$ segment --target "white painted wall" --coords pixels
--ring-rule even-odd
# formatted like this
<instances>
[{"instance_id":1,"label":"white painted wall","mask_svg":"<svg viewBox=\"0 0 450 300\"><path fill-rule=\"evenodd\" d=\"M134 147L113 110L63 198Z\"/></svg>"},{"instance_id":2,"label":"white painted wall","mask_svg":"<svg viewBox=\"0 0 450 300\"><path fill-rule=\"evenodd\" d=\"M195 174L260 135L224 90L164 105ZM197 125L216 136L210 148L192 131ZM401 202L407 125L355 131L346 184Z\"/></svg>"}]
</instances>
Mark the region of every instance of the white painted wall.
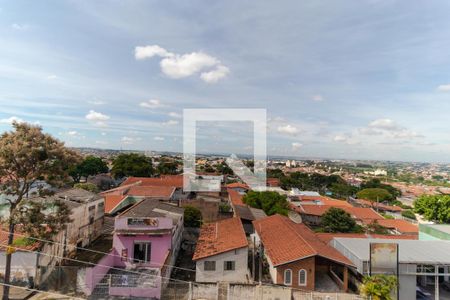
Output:
<instances>
[{"instance_id":1,"label":"white painted wall","mask_svg":"<svg viewBox=\"0 0 450 300\"><path fill-rule=\"evenodd\" d=\"M399 278L399 300L405 300L416 299L416 276L414 275L400 275Z\"/></svg>"},{"instance_id":2,"label":"white painted wall","mask_svg":"<svg viewBox=\"0 0 450 300\"><path fill-rule=\"evenodd\" d=\"M249 276L248 267L248 247L230 251L206 258L198 260L196 263L196 282L216 282L220 281L237 282L247 282L247 276ZM216 261L216 271L204 271L204 261ZM224 271L224 261L235 261L235 271Z\"/></svg>"}]
</instances>

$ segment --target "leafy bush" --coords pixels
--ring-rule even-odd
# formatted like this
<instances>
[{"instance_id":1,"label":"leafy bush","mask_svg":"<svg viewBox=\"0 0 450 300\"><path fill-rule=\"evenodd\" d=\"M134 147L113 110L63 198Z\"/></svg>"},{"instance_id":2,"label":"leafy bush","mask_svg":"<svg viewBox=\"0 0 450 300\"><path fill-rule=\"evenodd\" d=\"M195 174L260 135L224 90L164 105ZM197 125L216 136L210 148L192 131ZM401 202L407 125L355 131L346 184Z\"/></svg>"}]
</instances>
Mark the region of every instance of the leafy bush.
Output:
<instances>
[{"instance_id":1,"label":"leafy bush","mask_svg":"<svg viewBox=\"0 0 450 300\"><path fill-rule=\"evenodd\" d=\"M95 193L99 192L99 191L98 187L94 184L90 183L78 183L74 185L74 188L78 188L83 189L87 191Z\"/></svg>"},{"instance_id":2,"label":"leafy bush","mask_svg":"<svg viewBox=\"0 0 450 300\"><path fill-rule=\"evenodd\" d=\"M262 209L268 216L275 214L287 215L288 211L288 203L285 195L281 195L276 192L271 191L259 192L253 191L249 191L243 198L243 202L247 204L252 207Z\"/></svg>"},{"instance_id":3,"label":"leafy bush","mask_svg":"<svg viewBox=\"0 0 450 300\"><path fill-rule=\"evenodd\" d=\"M424 216L427 220L434 221L441 223L450 223L450 195L423 195L415 200L414 205L414 211Z\"/></svg>"},{"instance_id":4,"label":"leafy bush","mask_svg":"<svg viewBox=\"0 0 450 300\"><path fill-rule=\"evenodd\" d=\"M198 208L189 205L184 207L184 226L187 227L195 227L197 228L201 226L202 220L202 216L201 212Z\"/></svg>"},{"instance_id":5,"label":"leafy bush","mask_svg":"<svg viewBox=\"0 0 450 300\"><path fill-rule=\"evenodd\" d=\"M230 212L231 210L231 206L229 204L223 203L219 205L219 211L225 213Z\"/></svg>"},{"instance_id":6,"label":"leafy bush","mask_svg":"<svg viewBox=\"0 0 450 300\"><path fill-rule=\"evenodd\" d=\"M394 196L387 191L387 190L380 188L367 188L360 191L356 194L359 199L365 199L374 202L379 201L377 202L390 201L394 200Z\"/></svg>"},{"instance_id":7,"label":"leafy bush","mask_svg":"<svg viewBox=\"0 0 450 300\"><path fill-rule=\"evenodd\" d=\"M411 219L416 220L416 217L413 211L411 210L403 210L401 214L403 217Z\"/></svg>"},{"instance_id":8,"label":"leafy bush","mask_svg":"<svg viewBox=\"0 0 450 300\"><path fill-rule=\"evenodd\" d=\"M392 300L391 292L397 287L397 277L392 275L386 275L378 274L380 275L366 276L363 279L363 283L360 287L360 294L374 300Z\"/></svg>"},{"instance_id":9,"label":"leafy bush","mask_svg":"<svg viewBox=\"0 0 450 300\"><path fill-rule=\"evenodd\" d=\"M341 233L358 232L362 232L362 227L358 225L355 220L351 216L351 215L342 209L334 207L332 207L324 214L323 214L321 223L322 227L325 232L337 232Z\"/></svg>"}]
</instances>

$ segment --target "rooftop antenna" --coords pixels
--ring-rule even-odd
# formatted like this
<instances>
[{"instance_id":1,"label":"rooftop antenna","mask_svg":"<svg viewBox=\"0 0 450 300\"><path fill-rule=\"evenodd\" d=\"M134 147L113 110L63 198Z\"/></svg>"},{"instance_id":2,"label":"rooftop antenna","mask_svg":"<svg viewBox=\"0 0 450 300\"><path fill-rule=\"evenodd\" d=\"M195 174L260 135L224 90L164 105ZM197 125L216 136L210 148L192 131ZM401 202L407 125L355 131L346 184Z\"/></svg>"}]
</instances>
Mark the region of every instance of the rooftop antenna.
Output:
<instances>
[{"instance_id":1,"label":"rooftop antenna","mask_svg":"<svg viewBox=\"0 0 450 300\"><path fill-rule=\"evenodd\" d=\"M302 223L302 217L297 213L293 211L289 211L288 214L289 219L295 223L297 224Z\"/></svg>"}]
</instances>

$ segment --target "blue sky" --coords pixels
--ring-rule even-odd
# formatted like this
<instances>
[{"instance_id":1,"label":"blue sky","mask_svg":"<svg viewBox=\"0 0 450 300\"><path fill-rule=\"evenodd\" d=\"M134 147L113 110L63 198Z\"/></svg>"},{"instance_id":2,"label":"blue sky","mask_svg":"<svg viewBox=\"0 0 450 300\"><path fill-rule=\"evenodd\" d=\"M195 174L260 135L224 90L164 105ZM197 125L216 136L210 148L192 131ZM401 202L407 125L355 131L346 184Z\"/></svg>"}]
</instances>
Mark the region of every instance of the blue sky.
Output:
<instances>
[{"instance_id":1,"label":"blue sky","mask_svg":"<svg viewBox=\"0 0 450 300\"><path fill-rule=\"evenodd\" d=\"M268 154L289 156L428 161L450 161L449 113L450 109L450 3L445 1L287 1L280 2L242 1L16 1L0 1L0 131L9 130L11 119L36 122L70 146L87 146L103 148L182 151L182 108L266 108L268 116ZM251 123L227 126L204 126L198 139L199 149L206 152L246 152L252 147Z\"/></svg>"}]
</instances>

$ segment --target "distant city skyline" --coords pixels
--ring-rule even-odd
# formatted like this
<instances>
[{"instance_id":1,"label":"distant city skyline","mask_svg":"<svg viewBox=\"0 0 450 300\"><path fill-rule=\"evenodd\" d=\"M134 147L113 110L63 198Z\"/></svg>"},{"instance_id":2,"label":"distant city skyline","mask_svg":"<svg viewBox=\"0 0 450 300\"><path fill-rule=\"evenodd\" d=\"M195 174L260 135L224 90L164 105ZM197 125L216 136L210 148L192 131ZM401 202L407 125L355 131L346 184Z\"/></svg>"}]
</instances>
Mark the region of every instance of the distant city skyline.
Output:
<instances>
[{"instance_id":1,"label":"distant city skyline","mask_svg":"<svg viewBox=\"0 0 450 300\"><path fill-rule=\"evenodd\" d=\"M131 2L53 1L50 9L40 3L19 0L0 4L0 132L10 130L12 120L40 124L45 130L74 147L88 147L182 152L182 116L184 108L265 108L268 115L268 154L272 156L405 161L450 162L450 143L448 113L450 109L450 56L446 53L450 45L450 20L447 15L450 2L352 1L338 2L320 1L253 4L234 1L208 3L197 1L187 3L135 1ZM201 153L252 153L252 124L243 122L238 124L200 124L198 142Z\"/></svg>"}]
</instances>

